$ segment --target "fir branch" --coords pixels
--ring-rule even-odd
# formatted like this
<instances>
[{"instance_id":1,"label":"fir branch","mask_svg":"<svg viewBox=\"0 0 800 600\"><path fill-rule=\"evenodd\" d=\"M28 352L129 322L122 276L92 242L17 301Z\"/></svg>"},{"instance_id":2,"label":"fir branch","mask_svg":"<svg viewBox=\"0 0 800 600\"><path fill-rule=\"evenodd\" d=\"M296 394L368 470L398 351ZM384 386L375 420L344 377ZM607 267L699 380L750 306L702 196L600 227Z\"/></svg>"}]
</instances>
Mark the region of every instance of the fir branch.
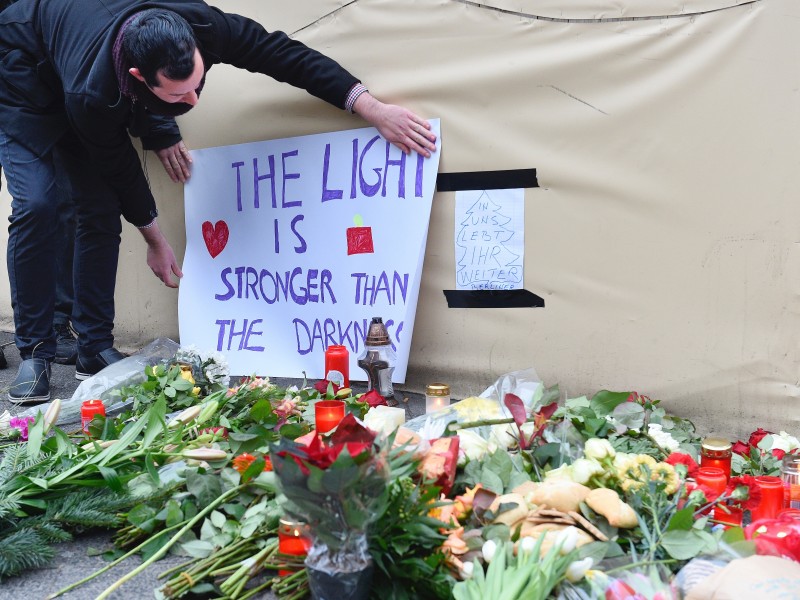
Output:
<instances>
[{"instance_id":1,"label":"fir branch","mask_svg":"<svg viewBox=\"0 0 800 600\"><path fill-rule=\"evenodd\" d=\"M7 536L0 539L0 578L11 576L29 569L40 568L49 562L53 557L55 553L39 533L30 528L24 528L16 531Z\"/></svg>"},{"instance_id":2,"label":"fir branch","mask_svg":"<svg viewBox=\"0 0 800 600\"><path fill-rule=\"evenodd\" d=\"M127 495L116 494L107 490L98 491L83 491L70 494L50 501L46 511L47 520L58 523L77 526L113 528L118 526L121 520L118 513L135 502L133 498Z\"/></svg>"}]
</instances>

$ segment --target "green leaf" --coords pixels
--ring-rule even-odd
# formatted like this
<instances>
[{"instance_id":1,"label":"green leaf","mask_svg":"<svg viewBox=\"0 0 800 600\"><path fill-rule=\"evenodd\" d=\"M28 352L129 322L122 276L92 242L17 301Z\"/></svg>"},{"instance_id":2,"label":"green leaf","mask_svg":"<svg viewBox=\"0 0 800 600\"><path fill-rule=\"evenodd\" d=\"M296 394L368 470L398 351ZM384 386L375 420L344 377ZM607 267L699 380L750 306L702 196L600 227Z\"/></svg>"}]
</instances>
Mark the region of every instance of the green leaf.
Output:
<instances>
[{"instance_id":1,"label":"green leaf","mask_svg":"<svg viewBox=\"0 0 800 600\"><path fill-rule=\"evenodd\" d=\"M177 393L176 389L171 386L167 386L169 387L164 388L163 392L166 397L174 399L176 397Z\"/></svg>"},{"instance_id":2,"label":"green leaf","mask_svg":"<svg viewBox=\"0 0 800 600\"><path fill-rule=\"evenodd\" d=\"M214 526L220 529L224 526L226 522L226 518L224 514L216 510L211 512L209 517L211 521Z\"/></svg>"},{"instance_id":3,"label":"green leaf","mask_svg":"<svg viewBox=\"0 0 800 600\"><path fill-rule=\"evenodd\" d=\"M42 478L32 477L28 477L29 481L35 485L43 489L48 489L48 481Z\"/></svg>"},{"instance_id":4,"label":"green leaf","mask_svg":"<svg viewBox=\"0 0 800 600\"><path fill-rule=\"evenodd\" d=\"M481 472L480 482L486 490L487 489L498 494L502 494L504 490L502 479L496 474L489 470L485 469Z\"/></svg>"},{"instance_id":5,"label":"green leaf","mask_svg":"<svg viewBox=\"0 0 800 600\"><path fill-rule=\"evenodd\" d=\"M273 411L271 402L268 399L262 398L253 405L250 411L250 417L252 420L257 422L262 421L270 416Z\"/></svg>"},{"instance_id":6,"label":"green leaf","mask_svg":"<svg viewBox=\"0 0 800 600\"><path fill-rule=\"evenodd\" d=\"M198 506L205 506L211 503L222 494L221 481L219 477L208 474L200 474L195 471L187 471L186 476L186 484L188 492L196 498Z\"/></svg>"},{"instance_id":7,"label":"green leaf","mask_svg":"<svg viewBox=\"0 0 800 600\"><path fill-rule=\"evenodd\" d=\"M156 515L156 510L153 508L145 504L139 504L129 511L127 517L128 522L141 529L145 529L145 524L154 519ZM153 527L151 523L149 527Z\"/></svg>"},{"instance_id":8,"label":"green leaf","mask_svg":"<svg viewBox=\"0 0 800 600\"><path fill-rule=\"evenodd\" d=\"M694 510L692 506L676 511L672 516L669 521L667 528L668 531L679 530L691 530L694 524Z\"/></svg>"},{"instance_id":9,"label":"green leaf","mask_svg":"<svg viewBox=\"0 0 800 600\"><path fill-rule=\"evenodd\" d=\"M167 510L165 523L167 527L171 527L184 521L184 516L179 504L175 499L170 499L167 503L166 508Z\"/></svg>"},{"instance_id":10,"label":"green leaf","mask_svg":"<svg viewBox=\"0 0 800 600\"><path fill-rule=\"evenodd\" d=\"M630 429L635 429L639 430L643 427L645 419L645 411L643 407L637 403L629 402L617 406L612 412L613 418Z\"/></svg>"},{"instance_id":11,"label":"green leaf","mask_svg":"<svg viewBox=\"0 0 800 600\"><path fill-rule=\"evenodd\" d=\"M101 465L95 465L101 474L108 487L115 492L120 493L123 491L123 485L115 469Z\"/></svg>"},{"instance_id":12,"label":"green leaf","mask_svg":"<svg viewBox=\"0 0 800 600\"><path fill-rule=\"evenodd\" d=\"M246 483L263 471L266 463L265 459L262 457L257 457L247 468L241 475L241 479L242 483Z\"/></svg>"},{"instance_id":13,"label":"green leaf","mask_svg":"<svg viewBox=\"0 0 800 600\"><path fill-rule=\"evenodd\" d=\"M171 387L178 391L185 392L191 391L194 386L191 382L181 377L179 377L171 383Z\"/></svg>"},{"instance_id":14,"label":"green leaf","mask_svg":"<svg viewBox=\"0 0 800 600\"><path fill-rule=\"evenodd\" d=\"M604 417L610 414L616 407L625 402L629 396L630 392L613 392L606 390L601 390L594 395L590 402L590 406L597 416Z\"/></svg>"},{"instance_id":15,"label":"green leaf","mask_svg":"<svg viewBox=\"0 0 800 600\"><path fill-rule=\"evenodd\" d=\"M732 527L726 530L725 530L722 536L722 541L728 544L731 544L735 542L739 542L745 540L744 532L742 528L738 527Z\"/></svg>"},{"instance_id":16,"label":"green leaf","mask_svg":"<svg viewBox=\"0 0 800 600\"><path fill-rule=\"evenodd\" d=\"M146 454L144 460L146 470L151 479L156 486L160 485L160 477L158 471L152 458L150 454Z\"/></svg>"},{"instance_id":17,"label":"green leaf","mask_svg":"<svg viewBox=\"0 0 800 600\"><path fill-rule=\"evenodd\" d=\"M166 410L166 404L164 400L160 399L155 402L148 411L147 418L147 426L143 438L142 444L143 448L147 449L159 435L167 431L165 420ZM159 481L156 477L155 482Z\"/></svg>"},{"instance_id":18,"label":"green leaf","mask_svg":"<svg viewBox=\"0 0 800 600\"><path fill-rule=\"evenodd\" d=\"M35 422L29 427L28 431L27 454L30 459L36 459L39 455L44 435L44 427L43 416L41 412L37 413Z\"/></svg>"},{"instance_id":19,"label":"green leaf","mask_svg":"<svg viewBox=\"0 0 800 600\"><path fill-rule=\"evenodd\" d=\"M705 532L701 532L693 529L688 531L684 530L674 530L665 532L661 538L662 546L671 558L679 560L688 560L705 551L708 545L708 540L705 535L710 536L713 542L713 536Z\"/></svg>"}]
</instances>

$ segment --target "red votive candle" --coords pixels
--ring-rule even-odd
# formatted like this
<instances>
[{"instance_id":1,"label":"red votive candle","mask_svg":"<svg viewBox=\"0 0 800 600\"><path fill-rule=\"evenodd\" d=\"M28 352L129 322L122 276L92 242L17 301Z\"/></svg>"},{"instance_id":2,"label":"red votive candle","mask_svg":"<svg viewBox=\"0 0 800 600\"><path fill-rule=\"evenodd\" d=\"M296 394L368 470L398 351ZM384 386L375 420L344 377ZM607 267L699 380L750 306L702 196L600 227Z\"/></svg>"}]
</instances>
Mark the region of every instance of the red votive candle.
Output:
<instances>
[{"instance_id":1,"label":"red votive candle","mask_svg":"<svg viewBox=\"0 0 800 600\"><path fill-rule=\"evenodd\" d=\"M725 475L726 479L730 477L731 469L732 445L729 441L723 438L711 437L706 437L701 444L701 456L700 467L714 467L722 469Z\"/></svg>"},{"instance_id":2,"label":"red votive candle","mask_svg":"<svg viewBox=\"0 0 800 600\"><path fill-rule=\"evenodd\" d=\"M763 519L775 519L783 507L784 496L783 483L779 477L769 476L756 476L755 480L761 492L761 498L758 507L751 512L752 521Z\"/></svg>"},{"instance_id":3,"label":"red votive candle","mask_svg":"<svg viewBox=\"0 0 800 600\"><path fill-rule=\"evenodd\" d=\"M727 485L727 479L723 470L716 467L700 467L695 476L695 480L698 484L702 484L715 492L719 495L723 494Z\"/></svg>"},{"instance_id":4,"label":"red votive candle","mask_svg":"<svg viewBox=\"0 0 800 600\"><path fill-rule=\"evenodd\" d=\"M331 345L326 349L325 356L325 379L341 387L349 387L349 353L346 347L342 345Z\"/></svg>"},{"instance_id":5,"label":"red votive candle","mask_svg":"<svg viewBox=\"0 0 800 600\"><path fill-rule=\"evenodd\" d=\"M89 425L93 418L98 415L105 416L105 408L101 399L93 399L84 401L81 406L81 423L83 432L88 435L89 433Z\"/></svg>"},{"instance_id":6,"label":"red votive candle","mask_svg":"<svg viewBox=\"0 0 800 600\"><path fill-rule=\"evenodd\" d=\"M278 548L279 552L286 555L301 557L305 557L311 545L311 540L308 531L308 527L305 523L292 521L288 519L279 519L278 539L279 543ZM290 570L279 570L279 576L284 576L294 572Z\"/></svg>"},{"instance_id":7,"label":"red votive candle","mask_svg":"<svg viewBox=\"0 0 800 600\"><path fill-rule=\"evenodd\" d=\"M345 401L326 400L315 403L315 420L317 433L326 433L334 429L345 416Z\"/></svg>"}]
</instances>

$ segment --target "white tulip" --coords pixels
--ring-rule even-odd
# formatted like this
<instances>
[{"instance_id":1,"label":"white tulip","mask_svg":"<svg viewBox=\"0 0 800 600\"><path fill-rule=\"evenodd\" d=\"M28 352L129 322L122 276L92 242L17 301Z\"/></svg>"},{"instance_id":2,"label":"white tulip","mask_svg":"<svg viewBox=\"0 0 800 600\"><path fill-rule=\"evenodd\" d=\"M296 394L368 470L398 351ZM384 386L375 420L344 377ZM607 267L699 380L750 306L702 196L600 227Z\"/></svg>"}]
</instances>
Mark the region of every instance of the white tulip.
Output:
<instances>
[{"instance_id":1,"label":"white tulip","mask_svg":"<svg viewBox=\"0 0 800 600\"><path fill-rule=\"evenodd\" d=\"M474 563L468 562L462 565L460 569L460 573L462 580L467 580L472 578L474 570Z\"/></svg>"},{"instance_id":2,"label":"white tulip","mask_svg":"<svg viewBox=\"0 0 800 600\"><path fill-rule=\"evenodd\" d=\"M521 539L519 545L519 551L523 553L527 554L531 553L534 549L537 543L537 538L530 536L526 536Z\"/></svg>"},{"instance_id":3,"label":"white tulip","mask_svg":"<svg viewBox=\"0 0 800 600\"><path fill-rule=\"evenodd\" d=\"M592 568L594 560L590 557L583 558L585 559L571 562L568 567L565 574L566 579L572 583L576 583L583 579L587 571Z\"/></svg>"},{"instance_id":4,"label":"white tulip","mask_svg":"<svg viewBox=\"0 0 800 600\"><path fill-rule=\"evenodd\" d=\"M554 543L555 547L559 547L559 551L561 555L565 555L571 552L576 548L579 537L579 533L577 528L573 526L569 526L557 533Z\"/></svg>"},{"instance_id":5,"label":"white tulip","mask_svg":"<svg viewBox=\"0 0 800 600\"><path fill-rule=\"evenodd\" d=\"M497 544L492 540L488 540L483 544L482 549L482 554L484 559L487 563L491 562L495 555L497 550Z\"/></svg>"}]
</instances>

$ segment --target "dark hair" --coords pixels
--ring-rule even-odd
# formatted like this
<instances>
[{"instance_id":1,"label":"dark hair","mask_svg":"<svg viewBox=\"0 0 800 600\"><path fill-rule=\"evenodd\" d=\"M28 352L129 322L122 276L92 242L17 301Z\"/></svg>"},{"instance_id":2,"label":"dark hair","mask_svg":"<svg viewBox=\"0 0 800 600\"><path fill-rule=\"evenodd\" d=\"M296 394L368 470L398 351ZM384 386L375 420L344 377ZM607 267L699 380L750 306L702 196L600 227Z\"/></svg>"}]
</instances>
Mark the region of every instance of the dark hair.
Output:
<instances>
[{"instance_id":1,"label":"dark hair","mask_svg":"<svg viewBox=\"0 0 800 600\"><path fill-rule=\"evenodd\" d=\"M161 9L147 9L135 15L128 24L123 32L122 51L129 64L139 70L148 86L157 88L158 84L156 76L160 70L163 76L171 80L181 81L189 78L193 72L196 43L193 31L187 21L172 11Z\"/></svg>"}]
</instances>

